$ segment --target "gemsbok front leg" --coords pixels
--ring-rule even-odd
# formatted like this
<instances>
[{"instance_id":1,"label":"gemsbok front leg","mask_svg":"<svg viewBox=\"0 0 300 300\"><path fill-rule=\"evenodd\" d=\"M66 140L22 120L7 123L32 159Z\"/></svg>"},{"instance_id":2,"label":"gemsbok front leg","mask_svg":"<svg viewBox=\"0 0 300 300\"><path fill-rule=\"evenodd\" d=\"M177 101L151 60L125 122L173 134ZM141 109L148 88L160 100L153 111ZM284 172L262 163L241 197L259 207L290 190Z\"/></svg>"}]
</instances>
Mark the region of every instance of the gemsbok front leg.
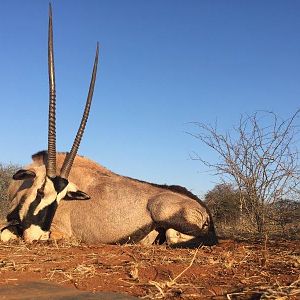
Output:
<instances>
[{"instance_id":1,"label":"gemsbok front leg","mask_svg":"<svg viewBox=\"0 0 300 300\"><path fill-rule=\"evenodd\" d=\"M175 194L171 192L165 192L153 197L148 204L148 208L151 214L153 220L158 228L164 228L166 231L166 237L167 243L171 245L180 244L184 245L193 244L194 247L197 244L215 244L216 242L214 227L210 225L211 223L211 216L206 207L193 199L187 198L186 196Z\"/></svg>"}]
</instances>

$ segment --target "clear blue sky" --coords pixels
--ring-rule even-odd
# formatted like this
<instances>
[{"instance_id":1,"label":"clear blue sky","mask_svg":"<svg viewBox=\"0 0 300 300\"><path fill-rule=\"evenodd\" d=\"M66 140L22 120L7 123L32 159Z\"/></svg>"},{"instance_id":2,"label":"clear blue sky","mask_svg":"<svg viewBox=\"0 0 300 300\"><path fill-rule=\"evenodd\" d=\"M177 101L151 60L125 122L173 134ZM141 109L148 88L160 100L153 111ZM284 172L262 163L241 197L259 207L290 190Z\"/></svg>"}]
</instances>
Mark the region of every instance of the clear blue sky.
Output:
<instances>
[{"instance_id":1,"label":"clear blue sky","mask_svg":"<svg viewBox=\"0 0 300 300\"><path fill-rule=\"evenodd\" d=\"M57 97L57 146L59 151L68 151L72 142L80 119L88 88L96 44L98 40L101 46L100 63L92 110L85 135L79 153L85 155L118 173L158 183L181 184L198 194L203 194L219 180L208 173L200 163L189 159L189 154L195 151L209 159L214 157L213 153L185 132L195 130L189 123L194 121L214 123L217 118L221 130L227 130L239 121L240 114L253 112L257 110L271 110L283 117L291 115L300 105L300 1L261 1L141 0L69 0L59 1L53 0L53 7ZM24 164L28 163L32 154L47 147L47 122L48 92L47 55L48 1L40 0L14 1L1 1L0 18L1 146L0 151L0 162Z\"/></svg>"}]
</instances>

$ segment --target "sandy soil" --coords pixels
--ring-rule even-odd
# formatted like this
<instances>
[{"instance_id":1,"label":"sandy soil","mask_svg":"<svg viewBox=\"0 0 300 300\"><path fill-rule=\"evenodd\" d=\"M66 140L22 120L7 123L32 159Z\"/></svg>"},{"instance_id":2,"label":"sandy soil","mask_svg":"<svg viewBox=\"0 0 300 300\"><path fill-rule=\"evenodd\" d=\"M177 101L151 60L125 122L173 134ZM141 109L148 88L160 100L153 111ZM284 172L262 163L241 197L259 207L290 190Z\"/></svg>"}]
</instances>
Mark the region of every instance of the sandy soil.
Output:
<instances>
[{"instance_id":1,"label":"sandy soil","mask_svg":"<svg viewBox=\"0 0 300 300\"><path fill-rule=\"evenodd\" d=\"M73 242L49 242L27 245L22 242L16 242L8 244L0 243L0 286L21 281L41 279L58 283L63 286L73 286L80 290L93 291L115 291L148 299L275 299L280 296L284 299L297 299L300 295L299 269L300 263L300 241L269 241L261 243L246 241L221 240L219 245L211 247L203 247L199 249L171 249L165 246L159 246L143 247L135 245L106 245L90 246Z\"/></svg>"}]
</instances>

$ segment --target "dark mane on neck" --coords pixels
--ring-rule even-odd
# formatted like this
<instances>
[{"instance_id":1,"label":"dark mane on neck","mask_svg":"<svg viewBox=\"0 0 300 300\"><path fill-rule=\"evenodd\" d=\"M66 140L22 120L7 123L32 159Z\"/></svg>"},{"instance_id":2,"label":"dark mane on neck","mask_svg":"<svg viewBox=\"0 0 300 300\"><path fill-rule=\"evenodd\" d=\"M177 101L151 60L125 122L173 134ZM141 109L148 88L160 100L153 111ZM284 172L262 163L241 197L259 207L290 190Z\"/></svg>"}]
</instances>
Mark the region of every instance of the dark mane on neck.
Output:
<instances>
[{"instance_id":1,"label":"dark mane on neck","mask_svg":"<svg viewBox=\"0 0 300 300\"><path fill-rule=\"evenodd\" d=\"M190 191L184 187L178 185L174 185L158 184L145 181L129 177L125 177L127 178L134 181L142 183L148 184L155 187L160 188L167 190L183 195L187 196L190 198L202 203L202 201L194 194Z\"/></svg>"},{"instance_id":2,"label":"dark mane on neck","mask_svg":"<svg viewBox=\"0 0 300 300\"><path fill-rule=\"evenodd\" d=\"M38 162L42 164L47 164L48 156L48 152L45 150L41 150L43 151L40 151L32 155L32 159L34 162Z\"/></svg>"}]
</instances>

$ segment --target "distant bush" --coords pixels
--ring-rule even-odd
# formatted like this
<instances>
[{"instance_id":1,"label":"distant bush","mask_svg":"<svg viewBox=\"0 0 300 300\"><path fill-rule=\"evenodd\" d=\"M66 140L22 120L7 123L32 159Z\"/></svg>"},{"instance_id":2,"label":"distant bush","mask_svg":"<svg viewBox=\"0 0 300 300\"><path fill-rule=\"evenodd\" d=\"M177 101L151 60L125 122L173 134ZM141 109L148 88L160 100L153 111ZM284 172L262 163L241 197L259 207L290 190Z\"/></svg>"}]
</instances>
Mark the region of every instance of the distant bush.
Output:
<instances>
[{"instance_id":1,"label":"distant bush","mask_svg":"<svg viewBox=\"0 0 300 300\"><path fill-rule=\"evenodd\" d=\"M243 221L241 216L240 207L240 196L238 191L230 184L223 183L225 184L217 184L212 190L208 191L205 197L205 202L209 209L212 214L214 220L218 235L224 237L232 238L240 234L244 235L245 231L249 231L248 227Z\"/></svg>"},{"instance_id":2,"label":"distant bush","mask_svg":"<svg viewBox=\"0 0 300 300\"><path fill-rule=\"evenodd\" d=\"M233 224L237 222L240 214L239 209L239 193L229 184L218 184L210 191L205 195L205 201L209 208L214 218L219 223L229 224Z\"/></svg>"},{"instance_id":3,"label":"distant bush","mask_svg":"<svg viewBox=\"0 0 300 300\"><path fill-rule=\"evenodd\" d=\"M12 164L6 165L4 165L0 163L0 221L5 219L8 211L9 206L8 199L7 190L10 183L13 175L19 168L18 166Z\"/></svg>"},{"instance_id":4,"label":"distant bush","mask_svg":"<svg viewBox=\"0 0 300 300\"><path fill-rule=\"evenodd\" d=\"M251 210L242 209L241 204L239 191L229 184L224 183L217 185L205 195L205 202L209 208L213 216L218 235L222 237L230 238L241 237L253 237L257 235L257 230L250 220ZM292 239L300 239L300 201L288 200L284 199L271 204L265 204L264 208L266 217L265 224L265 234L272 237L282 237Z\"/></svg>"},{"instance_id":5,"label":"distant bush","mask_svg":"<svg viewBox=\"0 0 300 300\"><path fill-rule=\"evenodd\" d=\"M281 200L274 204L269 207L268 212L268 223L272 226L276 228L278 234L287 236L291 237L300 236L300 202L292 200Z\"/></svg>"}]
</instances>

